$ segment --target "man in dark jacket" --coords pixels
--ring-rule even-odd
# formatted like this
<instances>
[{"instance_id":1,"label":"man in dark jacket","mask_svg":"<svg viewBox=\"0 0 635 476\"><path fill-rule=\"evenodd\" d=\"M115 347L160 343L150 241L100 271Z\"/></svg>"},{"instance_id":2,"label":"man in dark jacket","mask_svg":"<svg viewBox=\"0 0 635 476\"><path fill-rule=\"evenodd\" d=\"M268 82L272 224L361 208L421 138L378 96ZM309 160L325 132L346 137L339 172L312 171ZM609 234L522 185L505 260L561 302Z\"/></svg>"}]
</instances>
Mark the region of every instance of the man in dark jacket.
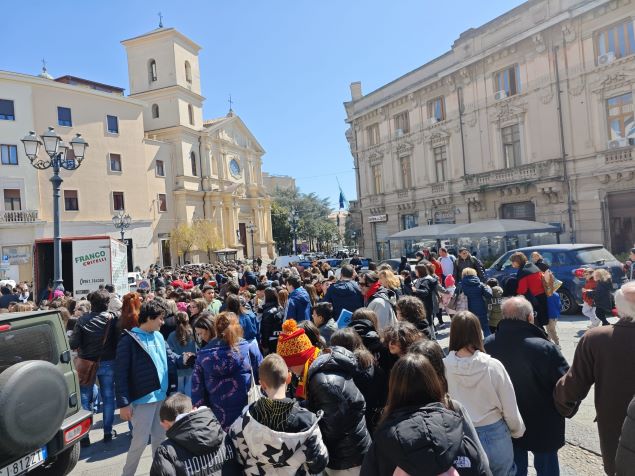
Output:
<instances>
[{"instance_id":1,"label":"man in dark jacket","mask_svg":"<svg viewBox=\"0 0 635 476\"><path fill-rule=\"evenodd\" d=\"M629 472L632 472L635 467L635 395L629 405L627 411L627 415L623 424L615 461L616 476L628 476Z\"/></svg>"},{"instance_id":2,"label":"man in dark jacket","mask_svg":"<svg viewBox=\"0 0 635 476\"><path fill-rule=\"evenodd\" d=\"M547 334L533 324L533 307L524 297L511 297L502 307L503 318L499 323L496 334L489 336L485 341L485 351L503 364L513 383L519 410L526 425L526 431L523 437L513 440L514 448L514 457L518 476L527 475L528 459L528 450L534 454L534 463L538 476L556 474L559 466L557 452L565 443L565 419L557 412L553 399L553 392L557 382L568 370L569 366L557 346L548 340Z\"/></svg>"},{"instance_id":3,"label":"man in dark jacket","mask_svg":"<svg viewBox=\"0 0 635 476\"><path fill-rule=\"evenodd\" d=\"M176 389L176 361L175 356L166 345L165 341L159 330L164 322L164 308L157 302L153 300L143 303L139 315L139 326L125 332L117 347L115 376L116 380L115 390L121 419L126 421L131 419L134 429L122 476L134 476L140 459L150 436L153 454L165 437L165 430L160 426L159 410L169 391ZM190 355L183 353L183 360L187 359Z\"/></svg>"},{"instance_id":4,"label":"man in dark jacket","mask_svg":"<svg viewBox=\"0 0 635 476\"><path fill-rule=\"evenodd\" d=\"M113 425L115 409L115 392L114 388L115 358L117 343L117 317L109 312L110 293L104 289L90 293L87 298L91 305L91 312L79 317L69 341L70 348L77 351L80 358L99 363L97 372L103 404L103 420L104 442L109 443L113 436ZM82 407L86 410L93 411L93 385L80 385ZM87 435L81 442L82 447L88 446L90 441Z\"/></svg>"},{"instance_id":5,"label":"man in dark jacket","mask_svg":"<svg viewBox=\"0 0 635 476\"><path fill-rule=\"evenodd\" d=\"M597 327L587 331L578 343L571 369L557 384L554 395L558 412L569 418L574 416L581 402L589 392L591 386L595 384L595 404L601 452L606 473L612 476L615 472L615 457L618 445L618 441L629 403L635 394L635 380L632 375L635 364L635 282L629 282L615 293L615 300L620 320L613 325ZM635 468L631 465L630 472Z\"/></svg>"},{"instance_id":6,"label":"man in dark jacket","mask_svg":"<svg viewBox=\"0 0 635 476\"><path fill-rule=\"evenodd\" d=\"M204 474L210 476L242 475L242 471L236 460L235 450L212 411L208 407L203 407L193 410L190 398L185 395L178 393L166 399L161 406L160 413L161 426L166 430L167 438L155 452L150 472L150 476L162 476L167 475L186 476L194 474Z\"/></svg>"},{"instance_id":7,"label":"man in dark jacket","mask_svg":"<svg viewBox=\"0 0 635 476\"><path fill-rule=\"evenodd\" d=\"M19 295L13 293L11 288L8 284L0 288L0 308L7 309L12 302L19 303Z\"/></svg>"},{"instance_id":8,"label":"man in dark jacket","mask_svg":"<svg viewBox=\"0 0 635 476\"><path fill-rule=\"evenodd\" d=\"M329 287L322 301L331 303L333 307L333 318L337 321L343 308L352 312L364 306L364 301L362 293L358 285L354 280L355 272L351 265L344 265L341 269L341 276L339 281Z\"/></svg>"},{"instance_id":9,"label":"man in dark jacket","mask_svg":"<svg viewBox=\"0 0 635 476\"><path fill-rule=\"evenodd\" d=\"M481 262L475 257L471 255L469 251L464 246L459 249L459 256L455 263L454 269L456 282L459 282L461 279L463 270L467 268L471 268L475 269L480 280L483 281L485 280L485 275L484 268Z\"/></svg>"}]
</instances>

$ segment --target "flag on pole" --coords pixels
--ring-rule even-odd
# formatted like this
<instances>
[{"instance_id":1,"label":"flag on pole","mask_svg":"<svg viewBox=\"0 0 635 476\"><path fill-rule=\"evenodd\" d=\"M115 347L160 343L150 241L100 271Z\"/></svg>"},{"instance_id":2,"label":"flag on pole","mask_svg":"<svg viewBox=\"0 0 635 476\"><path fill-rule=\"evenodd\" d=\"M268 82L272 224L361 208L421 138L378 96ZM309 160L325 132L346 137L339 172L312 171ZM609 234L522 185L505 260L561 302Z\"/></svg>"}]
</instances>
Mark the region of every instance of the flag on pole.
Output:
<instances>
[{"instance_id":1,"label":"flag on pole","mask_svg":"<svg viewBox=\"0 0 635 476\"><path fill-rule=\"evenodd\" d=\"M339 189L339 206L340 210L346 208L346 199L338 179L336 178Z\"/></svg>"}]
</instances>

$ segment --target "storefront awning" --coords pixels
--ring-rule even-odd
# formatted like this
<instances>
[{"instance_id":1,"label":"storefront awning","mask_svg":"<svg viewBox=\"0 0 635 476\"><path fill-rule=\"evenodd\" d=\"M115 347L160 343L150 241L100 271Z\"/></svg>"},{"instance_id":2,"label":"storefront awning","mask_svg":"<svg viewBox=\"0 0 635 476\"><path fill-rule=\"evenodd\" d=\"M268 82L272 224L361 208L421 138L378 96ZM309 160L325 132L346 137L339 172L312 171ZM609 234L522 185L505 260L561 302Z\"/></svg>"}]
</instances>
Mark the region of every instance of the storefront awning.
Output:
<instances>
[{"instance_id":1,"label":"storefront awning","mask_svg":"<svg viewBox=\"0 0 635 476\"><path fill-rule=\"evenodd\" d=\"M431 225L422 225L401 231L388 237L389 240L409 240L427 238L445 238L447 231L457 226L454 224L433 224Z\"/></svg>"}]
</instances>

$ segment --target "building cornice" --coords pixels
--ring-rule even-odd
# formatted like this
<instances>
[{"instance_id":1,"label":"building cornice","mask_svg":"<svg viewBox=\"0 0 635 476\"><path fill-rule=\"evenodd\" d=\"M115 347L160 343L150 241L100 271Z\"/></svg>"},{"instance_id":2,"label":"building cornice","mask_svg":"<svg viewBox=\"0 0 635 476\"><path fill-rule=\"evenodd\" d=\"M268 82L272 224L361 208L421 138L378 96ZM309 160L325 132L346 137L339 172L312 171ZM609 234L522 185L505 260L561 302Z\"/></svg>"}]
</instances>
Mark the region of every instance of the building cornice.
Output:
<instances>
[{"instance_id":1,"label":"building cornice","mask_svg":"<svg viewBox=\"0 0 635 476\"><path fill-rule=\"evenodd\" d=\"M5 71L0 71L0 80L10 81L27 84L38 87L49 87L81 94L99 97L105 99L141 107L145 107L148 105L145 102L130 96L124 96L87 88L82 86L70 85L52 80L25 74Z\"/></svg>"},{"instance_id":2,"label":"building cornice","mask_svg":"<svg viewBox=\"0 0 635 476\"><path fill-rule=\"evenodd\" d=\"M121 41L121 44L127 47L147 42L154 41L158 38L166 38L175 37L182 41L197 52L201 50L202 47L189 38L184 35L174 28L159 28L147 33Z\"/></svg>"},{"instance_id":3,"label":"building cornice","mask_svg":"<svg viewBox=\"0 0 635 476\"><path fill-rule=\"evenodd\" d=\"M159 88L137 93L132 94L128 97L135 98L142 98L144 101L147 98L156 98L163 97L166 95L185 93L186 96L189 96L201 102L205 100L205 98L199 94L192 91L180 85L166 86L168 87Z\"/></svg>"}]
</instances>

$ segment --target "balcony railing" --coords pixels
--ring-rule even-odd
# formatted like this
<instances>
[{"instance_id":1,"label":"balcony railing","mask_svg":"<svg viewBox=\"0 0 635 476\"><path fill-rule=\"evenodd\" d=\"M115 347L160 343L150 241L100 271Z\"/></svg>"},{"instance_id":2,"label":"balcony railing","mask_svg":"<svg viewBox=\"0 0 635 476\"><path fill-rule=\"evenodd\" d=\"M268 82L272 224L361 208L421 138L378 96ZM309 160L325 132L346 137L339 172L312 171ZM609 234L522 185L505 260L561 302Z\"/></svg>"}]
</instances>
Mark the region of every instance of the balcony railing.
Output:
<instances>
[{"instance_id":1,"label":"balcony railing","mask_svg":"<svg viewBox=\"0 0 635 476\"><path fill-rule=\"evenodd\" d=\"M468 188L479 188L525 182L542 179L556 177L562 174L562 162L558 159L551 159L549 160L523 165L513 168L501 169L477 174L467 175L465 177Z\"/></svg>"},{"instance_id":2,"label":"balcony railing","mask_svg":"<svg viewBox=\"0 0 635 476\"><path fill-rule=\"evenodd\" d=\"M625 162L633 161L634 151L635 147L631 146L623 148L609 150L604 154L605 160L606 165L619 164Z\"/></svg>"},{"instance_id":3,"label":"balcony railing","mask_svg":"<svg viewBox=\"0 0 635 476\"><path fill-rule=\"evenodd\" d=\"M8 210L0 212L0 223L33 223L38 221L38 210Z\"/></svg>"}]
</instances>

